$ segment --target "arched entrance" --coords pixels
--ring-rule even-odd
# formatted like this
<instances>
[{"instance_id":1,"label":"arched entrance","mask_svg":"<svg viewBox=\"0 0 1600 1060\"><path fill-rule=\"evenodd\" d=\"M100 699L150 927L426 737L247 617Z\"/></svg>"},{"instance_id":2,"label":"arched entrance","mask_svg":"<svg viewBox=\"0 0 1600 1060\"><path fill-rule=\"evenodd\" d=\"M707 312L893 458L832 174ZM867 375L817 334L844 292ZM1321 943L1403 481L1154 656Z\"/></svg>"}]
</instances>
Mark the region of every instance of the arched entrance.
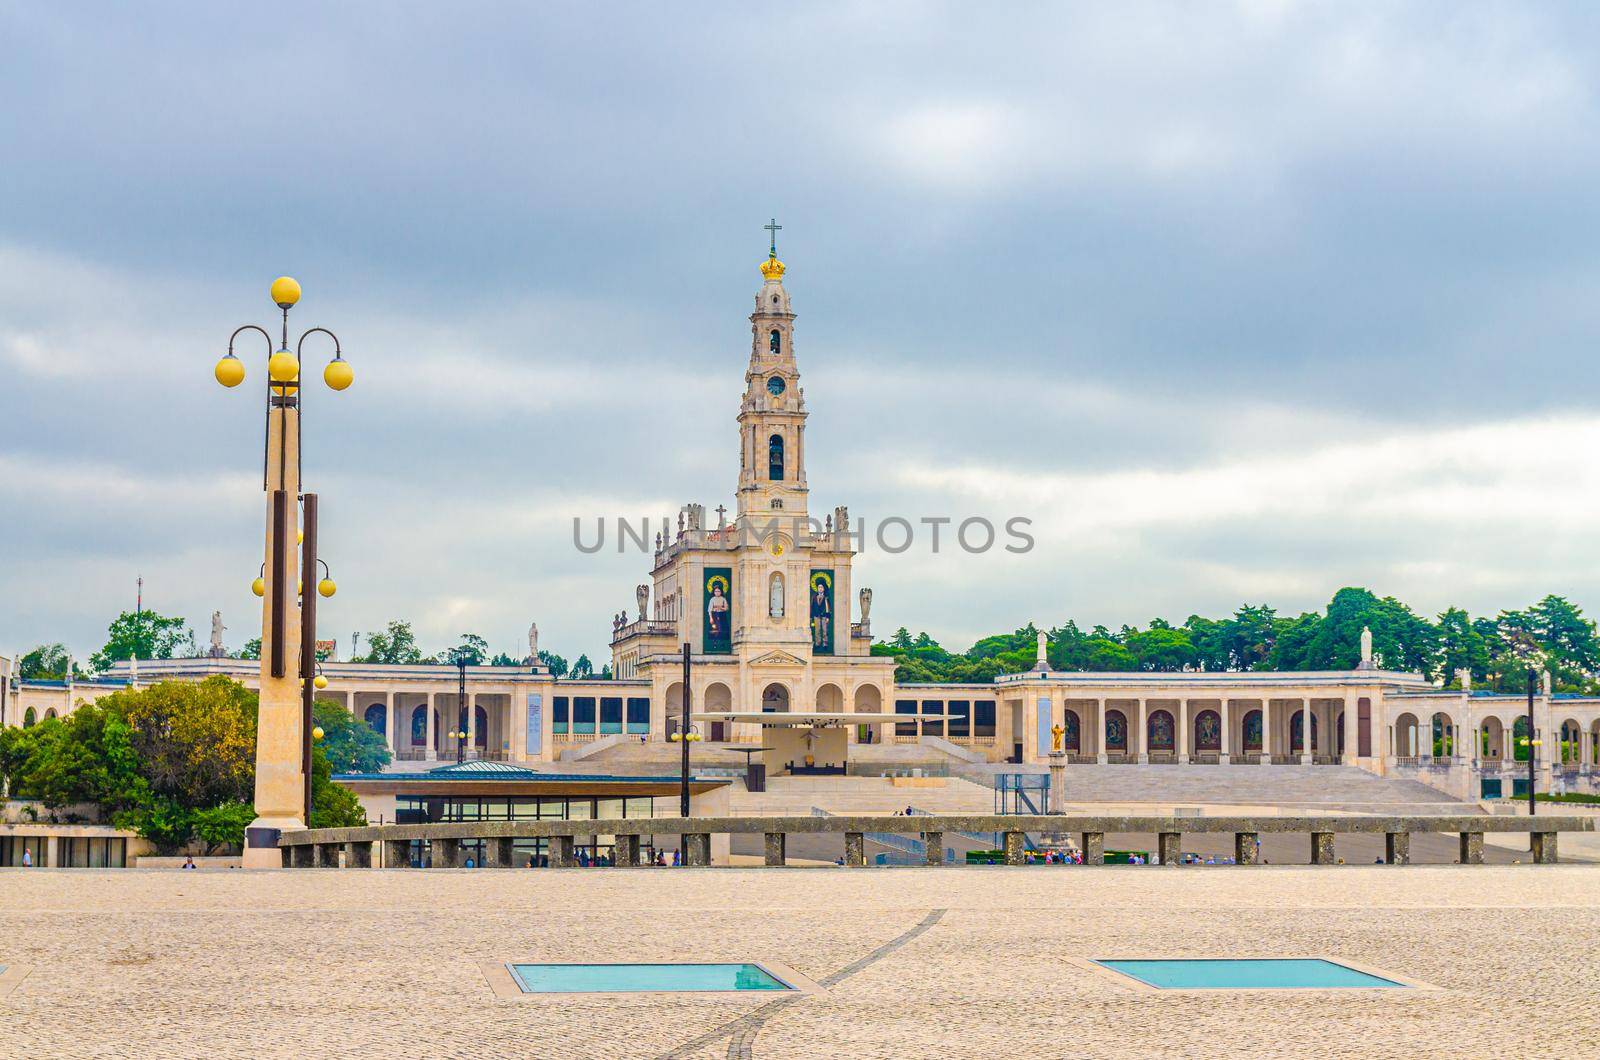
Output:
<instances>
[{"instance_id":1,"label":"arched entrance","mask_svg":"<svg viewBox=\"0 0 1600 1060\"><path fill-rule=\"evenodd\" d=\"M1304 716L1302 711L1296 711L1291 715L1290 726L1290 754L1301 754L1308 753L1303 749L1304 739ZM1319 745L1319 723L1316 713L1311 714L1311 736L1313 749Z\"/></svg>"},{"instance_id":2,"label":"arched entrance","mask_svg":"<svg viewBox=\"0 0 1600 1060\"><path fill-rule=\"evenodd\" d=\"M1126 717L1121 710L1113 709L1107 711L1105 717L1105 744L1107 752L1123 754L1127 753L1128 739L1128 730Z\"/></svg>"},{"instance_id":3,"label":"arched entrance","mask_svg":"<svg viewBox=\"0 0 1600 1060\"><path fill-rule=\"evenodd\" d=\"M1511 753L1512 758L1517 761L1527 761L1531 749L1529 745L1529 726L1527 716L1518 716L1515 720L1512 728Z\"/></svg>"},{"instance_id":4,"label":"arched entrance","mask_svg":"<svg viewBox=\"0 0 1600 1060\"><path fill-rule=\"evenodd\" d=\"M1481 727L1482 735L1482 754L1485 759L1494 760L1502 760L1506 758L1505 735L1503 725L1499 718L1491 716L1485 719Z\"/></svg>"},{"instance_id":5,"label":"arched entrance","mask_svg":"<svg viewBox=\"0 0 1600 1060\"><path fill-rule=\"evenodd\" d=\"M1081 722L1078 713L1072 709L1066 709L1064 714L1063 727L1063 750L1072 753L1079 753L1081 749Z\"/></svg>"},{"instance_id":6,"label":"arched entrance","mask_svg":"<svg viewBox=\"0 0 1600 1060\"><path fill-rule=\"evenodd\" d=\"M860 714L877 713L881 711L882 697L878 687L874 685L862 685L855 690L853 712ZM871 743L877 740L878 729L876 725L857 724L857 741L864 743Z\"/></svg>"},{"instance_id":7,"label":"arched entrance","mask_svg":"<svg viewBox=\"0 0 1600 1060\"><path fill-rule=\"evenodd\" d=\"M842 713L844 709L843 691L836 685L829 682L820 686L817 691L817 708L819 712L834 713Z\"/></svg>"},{"instance_id":8,"label":"arched entrance","mask_svg":"<svg viewBox=\"0 0 1600 1060\"><path fill-rule=\"evenodd\" d=\"M1436 712L1432 717L1424 737L1424 748L1439 757L1450 757L1454 755L1457 738L1456 728L1450 715L1443 712Z\"/></svg>"},{"instance_id":9,"label":"arched entrance","mask_svg":"<svg viewBox=\"0 0 1600 1060\"><path fill-rule=\"evenodd\" d=\"M1219 712L1207 709L1202 711L1195 717L1194 728L1194 745L1197 752L1219 753L1221 749L1221 722Z\"/></svg>"},{"instance_id":10,"label":"arched entrance","mask_svg":"<svg viewBox=\"0 0 1600 1060\"><path fill-rule=\"evenodd\" d=\"M426 746L428 707L420 704L411 711L410 734L410 743L413 748Z\"/></svg>"},{"instance_id":11,"label":"arched entrance","mask_svg":"<svg viewBox=\"0 0 1600 1060\"><path fill-rule=\"evenodd\" d=\"M30 707L25 710L23 721L23 727L26 728L32 727L36 722L36 715L34 707Z\"/></svg>"},{"instance_id":12,"label":"arched entrance","mask_svg":"<svg viewBox=\"0 0 1600 1060\"><path fill-rule=\"evenodd\" d=\"M732 696L728 685L718 682L708 686L705 692L705 709L709 712L728 712L732 710ZM723 742L727 740L727 724L723 722L710 722L707 738L714 742Z\"/></svg>"},{"instance_id":13,"label":"arched entrance","mask_svg":"<svg viewBox=\"0 0 1600 1060\"><path fill-rule=\"evenodd\" d=\"M1335 753L1342 757L1345 752L1344 719L1344 714L1341 710L1337 715L1334 721L1334 729L1336 749Z\"/></svg>"},{"instance_id":14,"label":"arched entrance","mask_svg":"<svg viewBox=\"0 0 1600 1060\"><path fill-rule=\"evenodd\" d=\"M45 714L45 720L55 720L58 716L57 711L53 708L48 708Z\"/></svg>"},{"instance_id":15,"label":"arched entrance","mask_svg":"<svg viewBox=\"0 0 1600 1060\"><path fill-rule=\"evenodd\" d=\"M387 725L386 708L378 703L368 707L363 714L365 722L375 733L386 734Z\"/></svg>"},{"instance_id":16,"label":"arched entrance","mask_svg":"<svg viewBox=\"0 0 1600 1060\"><path fill-rule=\"evenodd\" d=\"M787 712L791 709L788 686L775 682L766 686L762 693L762 704L761 708L763 712Z\"/></svg>"},{"instance_id":17,"label":"arched entrance","mask_svg":"<svg viewBox=\"0 0 1600 1060\"><path fill-rule=\"evenodd\" d=\"M1158 709L1150 714L1147 721L1147 731L1148 747L1150 751L1168 753L1175 751L1175 722L1172 714L1164 709Z\"/></svg>"},{"instance_id":18,"label":"arched entrance","mask_svg":"<svg viewBox=\"0 0 1600 1060\"><path fill-rule=\"evenodd\" d=\"M683 686L681 682L674 682L667 687L665 699L665 734L669 737L680 732L683 707Z\"/></svg>"},{"instance_id":19,"label":"arched entrance","mask_svg":"<svg viewBox=\"0 0 1600 1060\"><path fill-rule=\"evenodd\" d=\"M481 706L474 706L474 721L475 729L473 745L479 752L487 751L489 719L486 709Z\"/></svg>"},{"instance_id":20,"label":"arched entrance","mask_svg":"<svg viewBox=\"0 0 1600 1060\"><path fill-rule=\"evenodd\" d=\"M1263 719L1262 712L1259 708L1247 711L1241 720L1242 747L1244 752L1259 754L1263 752Z\"/></svg>"},{"instance_id":21,"label":"arched entrance","mask_svg":"<svg viewBox=\"0 0 1600 1060\"><path fill-rule=\"evenodd\" d=\"M1564 764L1581 762L1581 739L1582 729L1576 720L1568 719L1562 723L1561 729L1560 761Z\"/></svg>"},{"instance_id":22,"label":"arched entrance","mask_svg":"<svg viewBox=\"0 0 1600 1060\"><path fill-rule=\"evenodd\" d=\"M1394 723L1394 754L1399 757L1412 757L1420 754L1419 724L1417 717L1407 711L1398 715Z\"/></svg>"}]
</instances>

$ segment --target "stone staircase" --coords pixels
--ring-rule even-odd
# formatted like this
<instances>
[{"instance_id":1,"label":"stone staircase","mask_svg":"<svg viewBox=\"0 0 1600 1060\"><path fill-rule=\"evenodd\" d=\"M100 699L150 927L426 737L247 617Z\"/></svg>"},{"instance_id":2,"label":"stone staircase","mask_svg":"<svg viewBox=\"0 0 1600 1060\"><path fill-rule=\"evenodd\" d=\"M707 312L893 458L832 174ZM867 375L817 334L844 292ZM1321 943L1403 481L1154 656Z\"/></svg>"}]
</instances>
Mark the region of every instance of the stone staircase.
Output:
<instances>
[{"instance_id":1,"label":"stone staircase","mask_svg":"<svg viewBox=\"0 0 1600 1060\"><path fill-rule=\"evenodd\" d=\"M655 775L678 772L680 765L681 745L656 741L643 742L633 739L596 750L579 761L560 760L557 767L582 767L574 771L607 771L625 775ZM954 758L935 747L918 744L852 744L848 757L852 768L906 771L917 769L942 772L953 767L970 767L971 763ZM743 768L747 756L736 749L757 746L752 744L697 742L691 746L691 767L695 772L707 767L714 769Z\"/></svg>"},{"instance_id":2,"label":"stone staircase","mask_svg":"<svg viewBox=\"0 0 1600 1060\"><path fill-rule=\"evenodd\" d=\"M955 777L900 780L882 777L786 777L768 778L767 791L756 793L745 791L742 784L736 784L731 795L731 809L735 816L810 815L814 806L835 815L868 814L890 814L910 807L937 814L991 814L995 806L993 789Z\"/></svg>"},{"instance_id":3,"label":"stone staircase","mask_svg":"<svg viewBox=\"0 0 1600 1060\"><path fill-rule=\"evenodd\" d=\"M1475 803L1462 802L1415 780L1380 776L1355 767L1341 766L1238 765L1188 766L1068 765L1065 771L1067 806L1095 804L1186 806L1246 806L1337 809L1380 812L1404 809L1413 812L1460 812L1477 807ZM998 772L1016 771L999 765L975 771L962 770L962 775L984 779ZM1036 766L1025 771L1041 773Z\"/></svg>"}]
</instances>

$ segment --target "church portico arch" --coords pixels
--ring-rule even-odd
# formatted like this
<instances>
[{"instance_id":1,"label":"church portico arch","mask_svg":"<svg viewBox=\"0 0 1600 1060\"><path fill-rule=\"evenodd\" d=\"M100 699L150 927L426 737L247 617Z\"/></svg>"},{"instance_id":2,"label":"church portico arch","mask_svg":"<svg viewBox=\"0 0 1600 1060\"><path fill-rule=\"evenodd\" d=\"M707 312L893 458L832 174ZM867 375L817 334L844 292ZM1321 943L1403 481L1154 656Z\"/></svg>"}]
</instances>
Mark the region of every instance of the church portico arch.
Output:
<instances>
[{"instance_id":1,"label":"church portico arch","mask_svg":"<svg viewBox=\"0 0 1600 1060\"><path fill-rule=\"evenodd\" d=\"M770 713L775 712L782 713L791 711L790 691L788 686L781 682L770 682L764 688L761 694L761 711Z\"/></svg>"},{"instance_id":2,"label":"church portico arch","mask_svg":"<svg viewBox=\"0 0 1600 1060\"><path fill-rule=\"evenodd\" d=\"M386 713L386 708L381 704L376 704L367 707L363 715L366 724L375 732L381 734L387 734L388 728Z\"/></svg>"}]
</instances>

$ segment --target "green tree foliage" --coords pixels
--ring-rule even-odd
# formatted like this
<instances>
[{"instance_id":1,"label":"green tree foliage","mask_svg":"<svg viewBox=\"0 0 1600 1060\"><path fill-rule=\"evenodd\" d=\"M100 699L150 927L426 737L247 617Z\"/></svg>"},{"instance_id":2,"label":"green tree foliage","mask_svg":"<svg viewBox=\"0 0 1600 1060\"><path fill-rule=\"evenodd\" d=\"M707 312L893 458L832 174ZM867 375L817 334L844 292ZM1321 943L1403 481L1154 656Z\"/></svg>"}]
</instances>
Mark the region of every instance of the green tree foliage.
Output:
<instances>
[{"instance_id":1,"label":"green tree foliage","mask_svg":"<svg viewBox=\"0 0 1600 1060\"><path fill-rule=\"evenodd\" d=\"M565 658L543 649L538 652L538 658L550 671L554 677L559 678L566 676L569 671L569 666Z\"/></svg>"},{"instance_id":2,"label":"green tree foliage","mask_svg":"<svg viewBox=\"0 0 1600 1060\"><path fill-rule=\"evenodd\" d=\"M385 631L366 633L368 648L366 655L351 661L390 664L416 664L424 661L423 654L417 646L411 624L405 621L390 621Z\"/></svg>"},{"instance_id":3,"label":"green tree foliage","mask_svg":"<svg viewBox=\"0 0 1600 1060\"><path fill-rule=\"evenodd\" d=\"M439 662L456 665L458 657L465 657L469 665L484 665L488 663L490 656L488 645L484 637L473 633L461 634L461 641L457 646L439 653L436 657Z\"/></svg>"},{"instance_id":4,"label":"green tree foliage","mask_svg":"<svg viewBox=\"0 0 1600 1060\"><path fill-rule=\"evenodd\" d=\"M249 660L259 660L262 646L261 638L256 637L247 640L234 656L235 658Z\"/></svg>"},{"instance_id":5,"label":"green tree foliage","mask_svg":"<svg viewBox=\"0 0 1600 1060\"><path fill-rule=\"evenodd\" d=\"M331 781L332 768L327 757L320 747L314 749L312 773L312 807L310 828L358 827L367 824L367 819L355 794L348 789ZM243 828L251 818L247 818L240 826L239 836L242 843Z\"/></svg>"},{"instance_id":6,"label":"green tree foliage","mask_svg":"<svg viewBox=\"0 0 1600 1060\"><path fill-rule=\"evenodd\" d=\"M313 722L325 732L318 746L335 774L380 772L392 759L384 737L372 729L363 719L357 718L338 704L328 701L316 701L313 706Z\"/></svg>"},{"instance_id":7,"label":"green tree foliage","mask_svg":"<svg viewBox=\"0 0 1600 1060\"><path fill-rule=\"evenodd\" d=\"M57 680L65 678L70 660L69 653L63 644L57 643L38 646L21 656L18 662L17 675L20 680Z\"/></svg>"},{"instance_id":8,"label":"green tree foliage","mask_svg":"<svg viewBox=\"0 0 1600 1060\"><path fill-rule=\"evenodd\" d=\"M1359 664L1362 629L1371 629L1376 667L1419 673L1457 685L1456 671L1469 670L1476 686L1520 693L1528 666L1550 669L1556 690L1600 693L1600 637L1595 624L1566 598L1550 595L1526 609L1475 619L1459 608L1449 608L1431 622L1393 597L1380 597L1365 588L1347 587L1336 592L1325 610L1286 618L1267 605L1246 605L1218 620L1191 614L1180 627L1157 617L1146 628L1094 626L1086 631L1071 619L1047 632L1047 656L1051 669L1074 672L1142 671L1347 670ZM1037 630L1031 623L1015 631L983 637L964 653L951 653L924 632L914 636L904 627L871 647L872 655L897 659L897 682L989 683L999 674L1027 671L1035 664Z\"/></svg>"},{"instance_id":9,"label":"green tree foliage","mask_svg":"<svg viewBox=\"0 0 1600 1060\"><path fill-rule=\"evenodd\" d=\"M140 659L171 659L181 648L192 647L195 640L184 619L164 617L153 611L122 612L110 625L106 644L91 656L91 665L97 671L105 671L114 663L136 657Z\"/></svg>"}]
</instances>

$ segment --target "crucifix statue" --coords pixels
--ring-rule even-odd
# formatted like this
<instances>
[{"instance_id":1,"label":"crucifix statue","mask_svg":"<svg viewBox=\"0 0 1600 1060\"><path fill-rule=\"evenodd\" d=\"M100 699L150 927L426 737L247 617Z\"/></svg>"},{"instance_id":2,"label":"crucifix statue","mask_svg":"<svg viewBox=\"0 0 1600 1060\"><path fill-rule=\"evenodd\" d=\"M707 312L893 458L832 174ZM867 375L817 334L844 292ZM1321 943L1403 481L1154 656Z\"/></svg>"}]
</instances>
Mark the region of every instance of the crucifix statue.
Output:
<instances>
[{"instance_id":1,"label":"crucifix statue","mask_svg":"<svg viewBox=\"0 0 1600 1060\"><path fill-rule=\"evenodd\" d=\"M776 231L781 230L783 226L777 224L773 217L769 224L763 227L770 232L770 236L769 257L776 258L775 241Z\"/></svg>"}]
</instances>

